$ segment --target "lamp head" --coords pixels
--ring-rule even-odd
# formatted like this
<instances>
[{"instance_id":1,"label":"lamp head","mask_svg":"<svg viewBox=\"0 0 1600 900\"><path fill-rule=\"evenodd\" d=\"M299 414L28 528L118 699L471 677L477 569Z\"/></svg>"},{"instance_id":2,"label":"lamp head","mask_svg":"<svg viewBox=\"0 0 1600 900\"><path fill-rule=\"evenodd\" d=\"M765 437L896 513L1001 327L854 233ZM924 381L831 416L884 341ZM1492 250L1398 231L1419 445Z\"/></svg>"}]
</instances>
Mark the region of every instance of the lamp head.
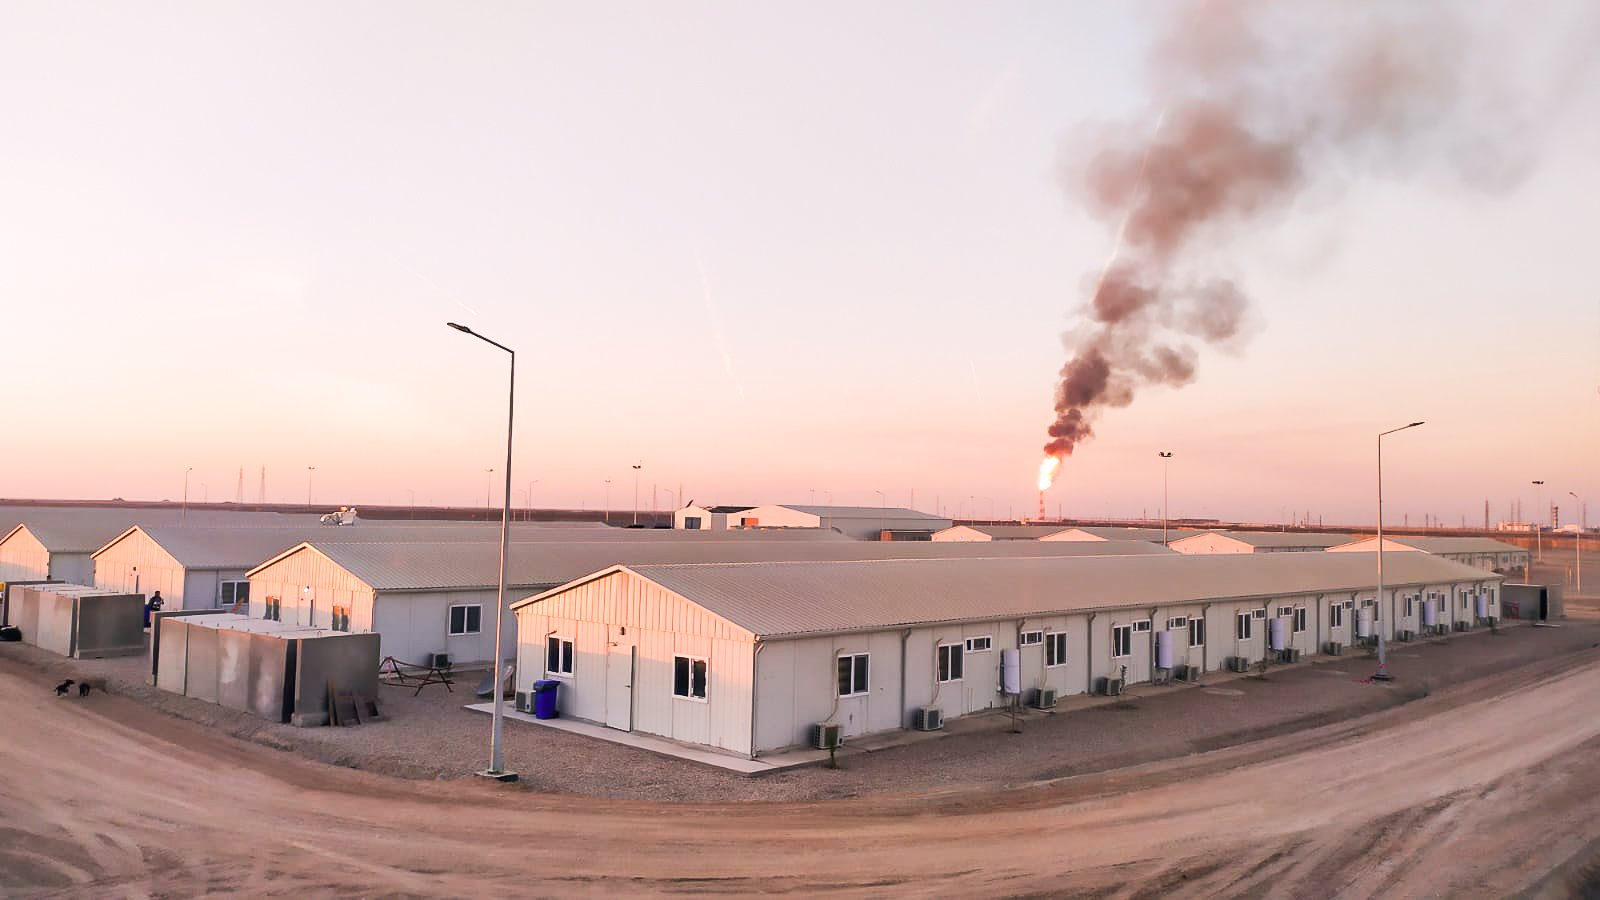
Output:
<instances>
[{"instance_id":1,"label":"lamp head","mask_svg":"<svg viewBox=\"0 0 1600 900\"><path fill-rule=\"evenodd\" d=\"M456 330L469 334L473 334L472 330L469 327L452 322L447 322L448 326Z\"/></svg>"},{"instance_id":2,"label":"lamp head","mask_svg":"<svg viewBox=\"0 0 1600 900\"><path fill-rule=\"evenodd\" d=\"M1161 458L1172 458L1173 454L1170 452L1163 451L1159 451L1158 454Z\"/></svg>"},{"instance_id":3,"label":"lamp head","mask_svg":"<svg viewBox=\"0 0 1600 900\"><path fill-rule=\"evenodd\" d=\"M1419 421L1411 423L1405 427L1417 427L1426 423L1423 421Z\"/></svg>"}]
</instances>

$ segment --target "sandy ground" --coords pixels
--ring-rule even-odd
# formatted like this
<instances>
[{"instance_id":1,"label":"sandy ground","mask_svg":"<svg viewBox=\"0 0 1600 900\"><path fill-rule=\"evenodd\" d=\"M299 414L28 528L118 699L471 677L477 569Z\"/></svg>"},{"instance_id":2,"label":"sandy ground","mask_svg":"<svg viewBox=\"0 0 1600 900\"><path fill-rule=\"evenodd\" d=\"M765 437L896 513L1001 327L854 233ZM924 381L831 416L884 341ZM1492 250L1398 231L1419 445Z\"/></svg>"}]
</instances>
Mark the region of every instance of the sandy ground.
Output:
<instances>
[{"instance_id":1,"label":"sandy ground","mask_svg":"<svg viewBox=\"0 0 1600 900\"><path fill-rule=\"evenodd\" d=\"M0 894L178 896L220 892L257 896L353 893L403 896L793 892L871 895L1320 896L1567 896L1562 867L1582 864L1600 841L1600 649L1581 649L1454 684L1406 704L1326 725L1144 765L1011 785L965 785L815 802L682 804L549 794L479 783L410 781L324 765L162 714L125 695L56 699L37 670L0 659Z\"/></svg>"}]
</instances>

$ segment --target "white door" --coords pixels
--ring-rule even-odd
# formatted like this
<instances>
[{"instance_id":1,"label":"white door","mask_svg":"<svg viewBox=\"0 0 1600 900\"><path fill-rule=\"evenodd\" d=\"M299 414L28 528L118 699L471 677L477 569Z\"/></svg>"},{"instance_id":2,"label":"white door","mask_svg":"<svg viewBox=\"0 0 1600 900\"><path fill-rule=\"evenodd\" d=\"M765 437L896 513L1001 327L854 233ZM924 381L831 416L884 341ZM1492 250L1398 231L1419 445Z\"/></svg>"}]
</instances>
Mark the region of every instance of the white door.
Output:
<instances>
[{"instance_id":1,"label":"white door","mask_svg":"<svg viewBox=\"0 0 1600 900\"><path fill-rule=\"evenodd\" d=\"M607 658L605 723L608 727L631 732L633 724L633 687L636 668L636 647L629 636L613 633L609 642Z\"/></svg>"}]
</instances>

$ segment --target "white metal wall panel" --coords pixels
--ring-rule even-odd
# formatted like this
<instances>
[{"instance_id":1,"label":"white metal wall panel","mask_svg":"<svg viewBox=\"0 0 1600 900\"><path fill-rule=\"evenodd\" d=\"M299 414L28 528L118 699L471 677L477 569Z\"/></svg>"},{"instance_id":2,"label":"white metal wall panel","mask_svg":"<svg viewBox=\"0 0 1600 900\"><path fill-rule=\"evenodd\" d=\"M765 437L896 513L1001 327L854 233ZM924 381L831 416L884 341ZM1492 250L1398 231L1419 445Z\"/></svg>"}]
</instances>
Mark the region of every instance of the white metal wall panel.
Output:
<instances>
[{"instance_id":1,"label":"white metal wall panel","mask_svg":"<svg viewBox=\"0 0 1600 900\"><path fill-rule=\"evenodd\" d=\"M94 561L90 553L58 553L50 553L48 565L49 578L67 583L87 585L92 584L94 575Z\"/></svg>"},{"instance_id":2,"label":"white metal wall panel","mask_svg":"<svg viewBox=\"0 0 1600 900\"><path fill-rule=\"evenodd\" d=\"M708 677L710 728L709 742L712 746L747 755L751 752L752 700L752 659L754 644L748 641L713 639Z\"/></svg>"},{"instance_id":3,"label":"white metal wall panel","mask_svg":"<svg viewBox=\"0 0 1600 900\"><path fill-rule=\"evenodd\" d=\"M805 741L806 737L796 733L796 723L806 720L807 712L796 707L795 662L800 647L811 641L779 641L763 644L755 658L756 680L754 706L756 722L756 750L761 751L780 749Z\"/></svg>"},{"instance_id":4,"label":"white metal wall panel","mask_svg":"<svg viewBox=\"0 0 1600 900\"><path fill-rule=\"evenodd\" d=\"M27 529L19 529L0 545L0 581L41 580L48 578L50 554Z\"/></svg>"}]
</instances>

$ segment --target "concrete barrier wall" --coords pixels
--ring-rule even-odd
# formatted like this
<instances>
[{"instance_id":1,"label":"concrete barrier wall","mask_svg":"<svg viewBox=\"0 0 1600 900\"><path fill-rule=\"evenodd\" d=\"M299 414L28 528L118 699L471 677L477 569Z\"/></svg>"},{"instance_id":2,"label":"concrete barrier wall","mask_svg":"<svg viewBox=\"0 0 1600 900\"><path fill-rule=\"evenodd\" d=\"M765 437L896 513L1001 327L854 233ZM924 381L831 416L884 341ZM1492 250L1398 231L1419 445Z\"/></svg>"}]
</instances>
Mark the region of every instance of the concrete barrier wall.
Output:
<instances>
[{"instance_id":1,"label":"concrete barrier wall","mask_svg":"<svg viewBox=\"0 0 1600 900\"><path fill-rule=\"evenodd\" d=\"M79 658L100 658L141 654L145 648L143 620L143 596L138 594L85 595L78 598L77 625L74 654Z\"/></svg>"},{"instance_id":2,"label":"concrete barrier wall","mask_svg":"<svg viewBox=\"0 0 1600 900\"><path fill-rule=\"evenodd\" d=\"M155 684L158 688L180 694L186 694L188 621L177 617L164 617L153 622L152 648ZM159 644L155 635L159 631ZM156 655L158 645L161 651Z\"/></svg>"},{"instance_id":3,"label":"concrete barrier wall","mask_svg":"<svg viewBox=\"0 0 1600 900\"><path fill-rule=\"evenodd\" d=\"M23 642L35 644L39 623L39 601L37 588L23 587L14 592L14 623L20 631Z\"/></svg>"},{"instance_id":4,"label":"concrete barrier wall","mask_svg":"<svg viewBox=\"0 0 1600 900\"><path fill-rule=\"evenodd\" d=\"M218 629L205 627L197 621L190 625L187 644L186 685L184 693L188 696L214 703L218 702L220 642Z\"/></svg>"},{"instance_id":5,"label":"concrete barrier wall","mask_svg":"<svg viewBox=\"0 0 1600 900\"><path fill-rule=\"evenodd\" d=\"M294 705L291 720L295 725L322 725L328 722L327 688L331 681L341 693L354 692L377 698L380 635L373 633L328 633L320 636L299 638L296 642Z\"/></svg>"},{"instance_id":6,"label":"concrete barrier wall","mask_svg":"<svg viewBox=\"0 0 1600 900\"><path fill-rule=\"evenodd\" d=\"M20 594L20 590L26 586L36 586L46 584L57 583L52 580L14 580L0 584L0 625L6 625L13 624L12 602L14 594Z\"/></svg>"},{"instance_id":7,"label":"concrete barrier wall","mask_svg":"<svg viewBox=\"0 0 1600 900\"><path fill-rule=\"evenodd\" d=\"M160 672L161 643L163 636L162 623L171 618L213 615L225 613L224 610L211 609L156 611L151 615L150 643L150 683L161 687ZM178 688L165 688L182 694L181 680Z\"/></svg>"},{"instance_id":8,"label":"concrete barrier wall","mask_svg":"<svg viewBox=\"0 0 1600 900\"><path fill-rule=\"evenodd\" d=\"M42 590L30 591L35 600L37 623L33 639L30 639L25 631L22 639L50 652L65 656L73 655L76 620L74 598Z\"/></svg>"}]
</instances>

